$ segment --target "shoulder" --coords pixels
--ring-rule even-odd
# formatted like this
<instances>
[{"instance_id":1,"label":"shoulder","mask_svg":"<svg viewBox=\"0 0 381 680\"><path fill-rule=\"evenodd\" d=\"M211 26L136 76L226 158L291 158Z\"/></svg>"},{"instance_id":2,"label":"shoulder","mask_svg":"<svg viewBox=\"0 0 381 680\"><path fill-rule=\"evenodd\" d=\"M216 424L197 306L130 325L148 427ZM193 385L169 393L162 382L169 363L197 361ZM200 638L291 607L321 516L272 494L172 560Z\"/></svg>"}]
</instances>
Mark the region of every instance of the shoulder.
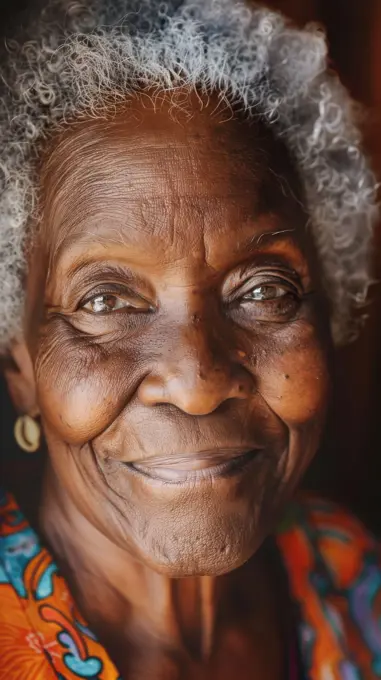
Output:
<instances>
[{"instance_id":1,"label":"shoulder","mask_svg":"<svg viewBox=\"0 0 381 680\"><path fill-rule=\"evenodd\" d=\"M379 542L352 513L338 504L313 496L302 496L292 503L277 533L277 540L288 575L291 596L296 605L299 617L301 647L307 668L311 669L311 677L345 677L370 679L381 678L381 630L379 617L381 598L381 557Z\"/></svg>"},{"instance_id":2,"label":"shoulder","mask_svg":"<svg viewBox=\"0 0 381 680\"><path fill-rule=\"evenodd\" d=\"M29 529L28 523L21 512L13 496L5 491L1 486L0 489L0 549L3 542L1 539L6 539L13 535L19 534Z\"/></svg>"},{"instance_id":3,"label":"shoulder","mask_svg":"<svg viewBox=\"0 0 381 680\"><path fill-rule=\"evenodd\" d=\"M380 544L372 534L354 514L339 504L326 500L314 495L307 495L303 494L291 505L279 532L279 540L283 550L287 552L288 544L291 549L298 545L308 553L312 568L312 562L317 563L327 571L332 585L339 590L350 589L358 580L364 572L365 566L381 575L381 551ZM293 563L301 557L300 551L290 559Z\"/></svg>"}]
</instances>

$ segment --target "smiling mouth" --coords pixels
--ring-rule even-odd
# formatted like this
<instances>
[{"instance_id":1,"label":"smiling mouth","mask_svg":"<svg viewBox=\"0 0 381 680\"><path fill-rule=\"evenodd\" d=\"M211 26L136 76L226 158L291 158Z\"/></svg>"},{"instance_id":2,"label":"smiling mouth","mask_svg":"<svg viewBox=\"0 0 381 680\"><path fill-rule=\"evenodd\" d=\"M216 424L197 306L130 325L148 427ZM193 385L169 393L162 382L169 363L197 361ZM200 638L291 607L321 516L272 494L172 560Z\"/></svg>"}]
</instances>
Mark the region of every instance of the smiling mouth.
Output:
<instances>
[{"instance_id":1,"label":"smiling mouth","mask_svg":"<svg viewBox=\"0 0 381 680\"><path fill-rule=\"evenodd\" d=\"M186 482L195 482L213 478L232 476L239 473L251 463L261 453L261 449L244 449L222 449L198 453L149 459L141 462L124 463L130 470L149 478L168 483L179 484Z\"/></svg>"}]
</instances>

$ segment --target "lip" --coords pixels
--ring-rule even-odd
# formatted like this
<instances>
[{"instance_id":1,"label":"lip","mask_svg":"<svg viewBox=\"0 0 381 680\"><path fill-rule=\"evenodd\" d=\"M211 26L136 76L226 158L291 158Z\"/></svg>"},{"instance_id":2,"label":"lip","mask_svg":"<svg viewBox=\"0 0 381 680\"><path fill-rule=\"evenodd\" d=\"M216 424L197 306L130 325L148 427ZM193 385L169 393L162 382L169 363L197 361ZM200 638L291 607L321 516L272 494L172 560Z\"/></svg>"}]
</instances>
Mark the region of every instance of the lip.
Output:
<instances>
[{"instance_id":1,"label":"lip","mask_svg":"<svg viewBox=\"0 0 381 680\"><path fill-rule=\"evenodd\" d=\"M213 478L232 476L238 474L254 460L262 450L257 448L227 448L210 451L175 455L159 458L153 458L138 462L125 464L130 470L147 478L172 484L182 484L186 482L195 482Z\"/></svg>"}]
</instances>

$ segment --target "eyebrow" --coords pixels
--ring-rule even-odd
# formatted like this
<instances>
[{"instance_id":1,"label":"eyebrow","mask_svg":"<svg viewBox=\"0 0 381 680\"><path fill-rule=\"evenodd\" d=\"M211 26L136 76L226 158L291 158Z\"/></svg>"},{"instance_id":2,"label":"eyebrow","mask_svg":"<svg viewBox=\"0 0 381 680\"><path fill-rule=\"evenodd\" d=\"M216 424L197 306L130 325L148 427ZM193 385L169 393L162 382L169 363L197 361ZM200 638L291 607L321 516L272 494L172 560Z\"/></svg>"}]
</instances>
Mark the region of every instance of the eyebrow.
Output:
<instances>
[{"instance_id":1,"label":"eyebrow","mask_svg":"<svg viewBox=\"0 0 381 680\"><path fill-rule=\"evenodd\" d=\"M280 240L276 238L280 235L286 234L295 233L295 228L290 229L284 229L271 232L265 232L261 234L254 236L251 240L251 242L255 242L255 245L260 246L261 242L270 240L271 241L276 240ZM290 240L295 241L295 239L291 237L286 237L286 239L280 239L283 240Z\"/></svg>"},{"instance_id":2,"label":"eyebrow","mask_svg":"<svg viewBox=\"0 0 381 680\"><path fill-rule=\"evenodd\" d=\"M286 228L272 231L264 231L258 234L255 234L237 244L237 256L240 252L244 253L249 250L248 255L254 255L255 251L265 251L277 243L288 243L301 254L304 252L296 238L297 229L293 228ZM75 279L81 271L90 270L102 262L102 258L94 258L90 257L85 259L80 255L77 259L77 263L70 267L70 277ZM132 280L136 278L127 262L124 264L119 264L107 265L105 262L102 266L102 275L108 272L113 276L117 270L125 278L126 276ZM107 248L107 241L105 240L103 245ZM105 250L106 258L107 260L107 250ZM115 245L115 240L111 242Z\"/></svg>"},{"instance_id":3,"label":"eyebrow","mask_svg":"<svg viewBox=\"0 0 381 680\"><path fill-rule=\"evenodd\" d=\"M80 274L84 271L85 281L88 276L90 283L94 274L98 274L102 278L106 276L114 277L116 275L125 281L127 279L131 282L142 278L136 276L128 265L124 265L117 262L112 263L112 264L95 259L81 260L72 268L70 270L70 277L72 281L75 281Z\"/></svg>"},{"instance_id":4,"label":"eyebrow","mask_svg":"<svg viewBox=\"0 0 381 680\"><path fill-rule=\"evenodd\" d=\"M294 228L288 228L271 231L265 231L259 234L255 234L252 236L239 243L239 250L245 252L245 250L250 250L254 249L260 251L265 250L273 245L277 243L288 243L302 253L303 253L303 249L296 237L297 230Z\"/></svg>"}]
</instances>

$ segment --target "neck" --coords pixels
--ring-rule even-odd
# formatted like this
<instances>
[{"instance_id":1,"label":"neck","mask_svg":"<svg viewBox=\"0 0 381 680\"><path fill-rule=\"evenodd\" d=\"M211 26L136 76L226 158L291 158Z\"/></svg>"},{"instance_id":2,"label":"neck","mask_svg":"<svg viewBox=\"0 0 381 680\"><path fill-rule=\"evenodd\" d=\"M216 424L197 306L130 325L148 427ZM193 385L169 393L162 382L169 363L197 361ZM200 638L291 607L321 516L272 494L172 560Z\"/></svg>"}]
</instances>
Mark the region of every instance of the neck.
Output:
<instances>
[{"instance_id":1,"label":"neck","mask_svg":"<svg viewBox=\"0 0 381 680\"><path fill-rule=\"evenodd\" d=\"M174 579L158 573L138 561L125 550L113 543L88 521L58 484L50 472L44 489L41 507L41 519L42 531L58 561L62 571L82 612L95 629L111 629L114 625L120 632L128 627L130 635L147 638L177 647L185 647L192 656L203 658L209 656L213 641L220 591L221 579L206 577L194 577Z\"/></svg>"},{"instance_id":2,"label":"neck","mask_svg":"<svg viewBox=\"0 0 381 680\"><path fill-rule=\"evenodd\" d=\"M270 590L273 601L273 583L269 582L267 560L262 558L263 551L247 565L227 575L218 577L194 577L175 579L158 573L139 562L129 553L113 543L88 521L58 484L50 471L47 478L41 506L41 518L42 530L50 547L55 555L81 613L117 662L120 649L125 650L127 644L146 650L170 649L176 654L185 655L196 662L206 662L216 646L216 637L224 623L234 621L235 625L241 625L239 619L247 619L250 607L250 629L262 629L273 608L267 596Z\"/></svg>"}]
</instances>

